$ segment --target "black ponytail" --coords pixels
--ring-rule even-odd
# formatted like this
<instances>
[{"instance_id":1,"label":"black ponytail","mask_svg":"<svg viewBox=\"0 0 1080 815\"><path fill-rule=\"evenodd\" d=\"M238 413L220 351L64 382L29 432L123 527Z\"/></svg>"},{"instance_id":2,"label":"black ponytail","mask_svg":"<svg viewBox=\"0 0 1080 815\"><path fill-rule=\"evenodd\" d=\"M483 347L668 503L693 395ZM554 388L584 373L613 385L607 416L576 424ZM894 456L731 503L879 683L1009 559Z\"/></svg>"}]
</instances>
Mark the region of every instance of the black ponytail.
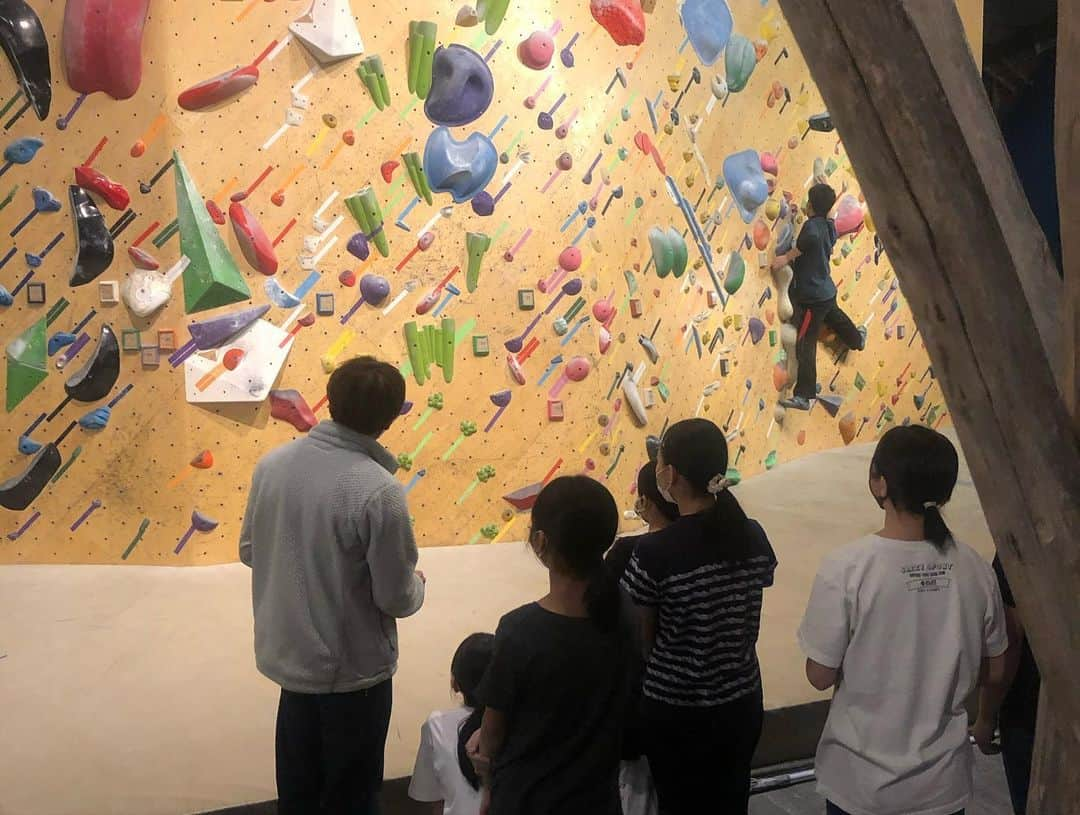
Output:
<instances>
[{"instance_id":1,"label":"black ponytail","mask_svg":"<svg viewBox=\"0 0 1080 815\"><path fill-rule=\"evenodd\" d=\"M480 780L467 753L466 745L475 732L480 728L485 708L481 705L476 697L477 690L491 660L494 648L494 635L487 633L477 633L469 636L460 644L452 659L451 674L464 700L465 705L471 709L470 714L459 728L457 751L459 767L467 782L477 791L480 787Z\"/></svg>"},{"instance_id":2,"label":"black ponytail","mask_svg":"<svg viewBox=\"0 0 1080 815\"><path fill-rule=\"evenodd\" d=\"M883 435L875 451L871 464L871 477L884 478L887 492L885 496L898 510L924 517L924 537L940 551L944 551L952 540L952 535L940 510L950 499L958 477L959 459L956 449L947 437L929 428L919 425L894 427Z\"/></svg>"},{"instance_id":3,"label":"black ponytail","mask_svg":"<svg viewBox=\"0 0 1080 815\"><path fill-rule=\"evenodd\" d=\"M544 487L531 510L532 533L543 532L547 543L548 565L587 582L584 600L591 620L604 631L612 631L618 624L620 599L615 575L604 565L603 555L610 548L618 531L619 515L615 500L603 484L584 476L569 476L555 479Z\"/></svg>"},{"instance_id":4,"label":"black ponytail","mask_svg":"<svg viewBox=\"0 0 1080 815\"><path fill-rule=\"evenodd\" d=\"M705 513L704 520L711 539L723 542L737 557L742 544L758 538L748 533L747 515L736 498L722 482L726 475L729 461L727 441L722 430L708 419L697 418L677 422L668 429L661 442L660 454L665 465L671 465L698 494L712 494L715 502Z\"/></svg>"}]
</instances>

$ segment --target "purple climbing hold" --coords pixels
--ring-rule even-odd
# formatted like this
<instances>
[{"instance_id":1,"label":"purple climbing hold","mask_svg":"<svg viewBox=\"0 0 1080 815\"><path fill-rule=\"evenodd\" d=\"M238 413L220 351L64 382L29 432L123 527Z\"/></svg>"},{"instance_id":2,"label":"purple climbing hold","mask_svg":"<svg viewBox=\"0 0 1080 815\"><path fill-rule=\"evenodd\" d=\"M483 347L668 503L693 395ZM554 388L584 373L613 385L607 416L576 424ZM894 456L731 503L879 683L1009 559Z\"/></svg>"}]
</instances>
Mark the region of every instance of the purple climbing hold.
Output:
<instances>
[{"instance_id":1,"label":"purple climbing hold","mask_svg":"<svg viewBox=\"0 0 1080 815\"><path fill-rule=\"evenodd\" d=\"M425 102L425 114L434 124L448 126L461 126L476 120L487 110L493 100L494 82L490 68L480 55L468 47L458 44L437 48L433 58L431 88Z\"/></svg>"},{"instance_id":2,"label":"purple climbing hold","mask_svg":"<svg viewBox=\"0 0 1080 815\"><path fill-rule=\"evenodd\" d=\"M509 405L512 397L512 392L509 390L502 390L490 395L490 400L496 407L503 408Z\"/></svg>"},{"instance_id":3,"label":"purple climbing hold","mask_svg":"<svg viewBox=\"0 0 1080 815\"><path fill-rule=\"evenodd\" d=\"M349 239L347 246L349 253L361 260L366 260L370 253L369 243L367 238L362 232L358 232Z\"/></svg>"},{"instance_id":4,"label":"purple climbing hold","mask_svg":"<svg viewBox=\"0 0 1080 815\"><path fill-rule=\"evenodd\" d=\"M361 294L364 300L374 305L381 304L389 296L391 288L387 279L381 275L371 274L366 274L361 278L359 286Z\"/></svg>"},{"instance_id":5,"label":"purple climbing hold","mask_svg":"<svg viewBox=\"0 0 1080 815\"><path fill-rule=\"evenodd\" d=\"M481 191L471 201L472 208L475 214L482 217L486 217L493 214L495 207L495 203L493 198L487 191Z\"/></svg>"},{"instance_id":6,"label":"purple climbing hold","mask_svg":"<svg viewBox=\"0 0 1080 815\"><path fill-rule=\"evenodd\" d=\"M189 331L198 350L206 350L220 347L237 335L241 333L267 313L270 309L270 305L261 305L189 324Z\"/></svg>"},{"instance_id":7,"label":"purple climbing hold","mask_svg":"<svg viewBox=\"0 0 1080 815\"><path fill-rule=\"evenodd\" d=\"M756 345L763 337L765 333L765 325L758 317L751 317L748 322L748 326L752 342Z\"/></svg>"}]
</instances>

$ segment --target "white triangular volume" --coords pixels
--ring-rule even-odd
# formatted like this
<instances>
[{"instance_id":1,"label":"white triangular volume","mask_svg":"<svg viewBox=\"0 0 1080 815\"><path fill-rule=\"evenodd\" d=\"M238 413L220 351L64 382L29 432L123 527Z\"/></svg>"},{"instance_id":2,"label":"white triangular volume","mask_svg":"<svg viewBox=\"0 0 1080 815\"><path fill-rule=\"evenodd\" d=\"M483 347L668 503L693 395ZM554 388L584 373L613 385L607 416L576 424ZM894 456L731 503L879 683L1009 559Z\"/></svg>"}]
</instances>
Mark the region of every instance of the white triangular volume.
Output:
<instances>
[{"instance_id":1,"label":"white triangular volume","mask_svg":"<svg viewBox=\"0 0 1080 815\"><path fill-rule=\"evenodd\" d=\"M264 320L258 320L240 336L233 338L217 352L217 361L197 353L184 361L186 400L190 403L244 403L261 402L266 398L277 380L294 343L285 341L289 335L282 329ZM242 351L244 355L234 370L224 370L223 363L226 353L234 349Z\"/></svg>"},{"instance_id":2,"label":"white triangular volume","mask_svg":"<svg viewBox=\"0 0 1080 815\"><path fill-rule=\"evenodd\" d=\"M291 24L288 28L308 49L320 64L328 64L364 53L364 47L349 0L314 0L309 12Z\"/></svg>"}]
</instances>

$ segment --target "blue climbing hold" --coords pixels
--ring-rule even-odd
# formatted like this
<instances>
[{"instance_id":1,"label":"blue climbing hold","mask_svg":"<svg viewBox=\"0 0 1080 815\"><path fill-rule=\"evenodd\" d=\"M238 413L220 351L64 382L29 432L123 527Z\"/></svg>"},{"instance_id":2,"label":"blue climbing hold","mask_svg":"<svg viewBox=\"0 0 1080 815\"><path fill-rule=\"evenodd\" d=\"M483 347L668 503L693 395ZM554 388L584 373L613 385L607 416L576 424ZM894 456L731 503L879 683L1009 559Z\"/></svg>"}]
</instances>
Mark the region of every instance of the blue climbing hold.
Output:
<instances>
[{"instance_id":1,"label":"blue climbing hold","mask_svg":"<svg viewBox=\"0 0 1080 815\"><path fill-rule=\"evenodd\" d=\"M10 292L0 284L0 306L7 307L13 305L14 299Z\"/></svg>"},{"instance_id":2,"label":"blue climbing hold","mask_svg":"<svg viewBox=\"0 0 1080 815\"><path fill-rule=\"evenodd\" d=\"M44 146L44 142L40 139L31 137L17 139L7 146L4 151L4 159L9 163L24 165L30 163L36 155L39 150Z\"/></svg>"},{"instance_id":3,"label":"blue climbing hold","mask_svg":"<svg viewBox=\"0 0 1080 815\"><path fill-rule=\"evenodd\" d=\"M36 453L41 449L43 445L35 441L28 436L24 435L19 436L18 446L19 452L25 455L32 455Z\"/></svg>"},{"instance_id":4,"label":"blue climbing hold","mask_svg":"<svg viewBox=\"0 0 1080 815\"><path fill-rule=\"evenodd\" d=\"M111 408L104 406L95 409L87 413L79 419L79 426L86 430L100 430L105 428L111 417Z\"/></svg>"},{"instance_id":5,"label":"blue climbing hold","mask_svg":"<svg viewBox=\"0 0 1080 815\"><path fill-rule=\"evenodd\" d=\"M707 66L713 65L724 51L731 36L733 28L733 19L726 0L684 0L680 10L681 20L690 43L701 62Z\"/></svg>"},{"instance_id":6,"label":"blue climbing hold","mask_svg":"<svg viewBox=\"0 0 1080 815\"><path fill-rule=\"evenodd\" d=\"M25 254L25 259L29 267L33 269L39 268L43 263L43 257L37 254L29 252Z\"/></svg>"},{"instance_id":7,"label":"blue climbing hold","mask_svg":"<svg viewBox=\"0 0 1080 815\"><path fill-rule=\"evenodd\" d=\"M750 149L728 155L723 164L723 177L744 222L749 224L753 220L756 210L768 199L768 184L761 166L759 154L755 150Z\"/></svg>"},{"instance_id":8,"label":"blue climbing hold","mask_svg":"<svg viewBox=\"0 0 1080 815\"><path fill-rule=\"evenodd\" d=\"M455 140L446 127L439 127L432 132L426 143L423 160L424 172L433 191L450 193L454 202L459 204L469 201L484 189L493 177L498 164L498 152L489 138L481 133L475 131L464 140Z\"/></svg>"},{"instance_id":9,"label":"blue climbing hold","mask_svg":"<svg viewBox=\"0 0 1080 815\"><path fill-rule=\"evenodd\" d=\"M302 300L291 293L284 290L276 278L272 277L267 279L264 285L266 293L270 300L279 307L284 308L293 308L301 304Z\"/></svg>"},{"instance_id":10,"label":"blue climbing hold","mask_svg":"<svg viewBox=\"0 0 1080 815\"><path fill-rule=\"evenodd\" d=\"M35 212L44 213L57 212L61 210L62 206L61 202L57 199L46 189L38 187L33 189L33 198Z\"/></svg>"},{"instance_id":11,"label":"blue climbing hold","mask_svg":"<svg viewBox=\"0 0 1080 815\"><path fill-rule=\"evenodd\" d=\"M66 332L56 332L53 336L49 338L47 346L48 356L53 356L61 349L74 343L77 338L74 333Z\"/></svg>"}]
</instances>

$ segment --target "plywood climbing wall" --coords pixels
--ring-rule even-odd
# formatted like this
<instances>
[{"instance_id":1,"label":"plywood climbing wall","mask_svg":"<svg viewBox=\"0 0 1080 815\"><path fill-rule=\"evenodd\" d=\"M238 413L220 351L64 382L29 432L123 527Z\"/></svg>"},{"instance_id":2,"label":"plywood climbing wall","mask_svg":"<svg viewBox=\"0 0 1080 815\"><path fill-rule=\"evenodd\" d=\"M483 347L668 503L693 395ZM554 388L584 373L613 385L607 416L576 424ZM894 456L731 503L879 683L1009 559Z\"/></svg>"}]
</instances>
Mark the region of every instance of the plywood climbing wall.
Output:
<instances>
[{"instance_id":1,"label":"plywood climbing wall","mask_svg":"<svg viewBox=\"0 0 1080 815\"><path fill-rule=\"evenodd\" d=\"M840 426L863 442L902 420L940 425L946 414L908 307L869 224L842 239L833 259L843 307L870 332L868 351L843 357L828 343L820 347L818 378L830 403L777 419L774 408L784 382L777 285L766 266L781 225L780 202L802 203L815 171L858 204L858 186L836 134L808 130L807 119L824 108L775 2L730 0L735 32L751 41L752 72L743 90L724 89L725 58L706 68L687 44L674 2L655 3L644 46L618 47L590 15L588 1L513 1L499 30L455 25L456 6L427 0L351 0L365 54L322 66L288 28L310 5L305 2L152 0L143 43L144 76L134 97L120 102L98 92L83 99L67 85L61 58L64 3L31 0L46 33L52 74L52 109L40 123L5 65L0 91L6 140L38 138L45 143L28 164L15 164L0 177L0 224L6 241L0 279L14 303L0 309L0 337L9 352L5 388L23 397L4 415L3 478L16 480L40 453L27 455L103 405L111 408L74 426L56 448L61 462L30 507L0 511L0 562L203 564L233 561L250 473L260 455L299 432L271 415L266 390L293 391L322 419L327 368L354 354L374 354L402 366L412 407L382 440L401 458L418 538L425 547L521 539L527 524L506 497L558 474L586 472L605 481L624 508L632 507L634 475L646 458L645 438L682 417L706 415L730 433L733 463L743 478L816 450L843 444ZM435 22L439 44L461 43L486 59L494 77L494 102L480 118L452 135L485 134L503 155L487 190L496 203L490 216L438 193L432 205L417 197L400 156L423 151L434 126L407 87L407 40L412 19ZM133 269L129 247L142 248L167 270L180 260L200 197L224 212L239 191L274 246L279 271L270 279L248 264L230 224L212 226L240 271L216 296L233 303L188 316L180 280L168 305L142 319L111 295ZM86 287L68 285L76 253L68 186L84 162L128 189L131 206L115 209L91 191L115 237L115 260ZM747 149L775 157L772 199L744 223L720 172L726 157ZM107 395L91 403L62 404L67 380L93 353L106 323L122 344L120 376ZM174 366L169 359L190 340L188 322L268 303L269 313L242 338L193 358ZM410 322L455 334L452 382L436 364L421 386L408 356L403 327ZM183 110L177 96L195 83L252 62L260 69L257 85L204 111ZM362 261L347 250L360 228L344 204L347 197L370 185L379 203L389 250ZM682 277L658 277L647 234L656 225L686 237L690 266ZM518 61L518 43L536 30L555 31L551 67L534 71ZM379 54L392 98L381 111L356 72L362 59ZM341 283L342 272L385 277L391 293L379 306L356 304L360 289ZM87 337L48 356L43 371L11 366L59 331ZM467 233L490 237L475 292L466 291ZM722 299L702 257L707 253L719 281L742 259L745 281ZM635 423L620 383L634 370L648 423ZM537 318L519 362L524 385L513 378L505 346ZM33 188L47 190L61 205L15 229L34 208ZM195 200L177 200L173 151L185 165ZM248 384L248 401L206 401L234 381ZM560 274L559 257L571 245L581 250L581 268ZM571 360L588 375L553 391ZM563 284L577 279L582 290L554 301ZM419 317L416 306L434 292L434 307ZM658 358L649 357L640 336L651 337ZM537 116L547 111L554 127L541 129Z\"/></svg>"}]
</instances>

